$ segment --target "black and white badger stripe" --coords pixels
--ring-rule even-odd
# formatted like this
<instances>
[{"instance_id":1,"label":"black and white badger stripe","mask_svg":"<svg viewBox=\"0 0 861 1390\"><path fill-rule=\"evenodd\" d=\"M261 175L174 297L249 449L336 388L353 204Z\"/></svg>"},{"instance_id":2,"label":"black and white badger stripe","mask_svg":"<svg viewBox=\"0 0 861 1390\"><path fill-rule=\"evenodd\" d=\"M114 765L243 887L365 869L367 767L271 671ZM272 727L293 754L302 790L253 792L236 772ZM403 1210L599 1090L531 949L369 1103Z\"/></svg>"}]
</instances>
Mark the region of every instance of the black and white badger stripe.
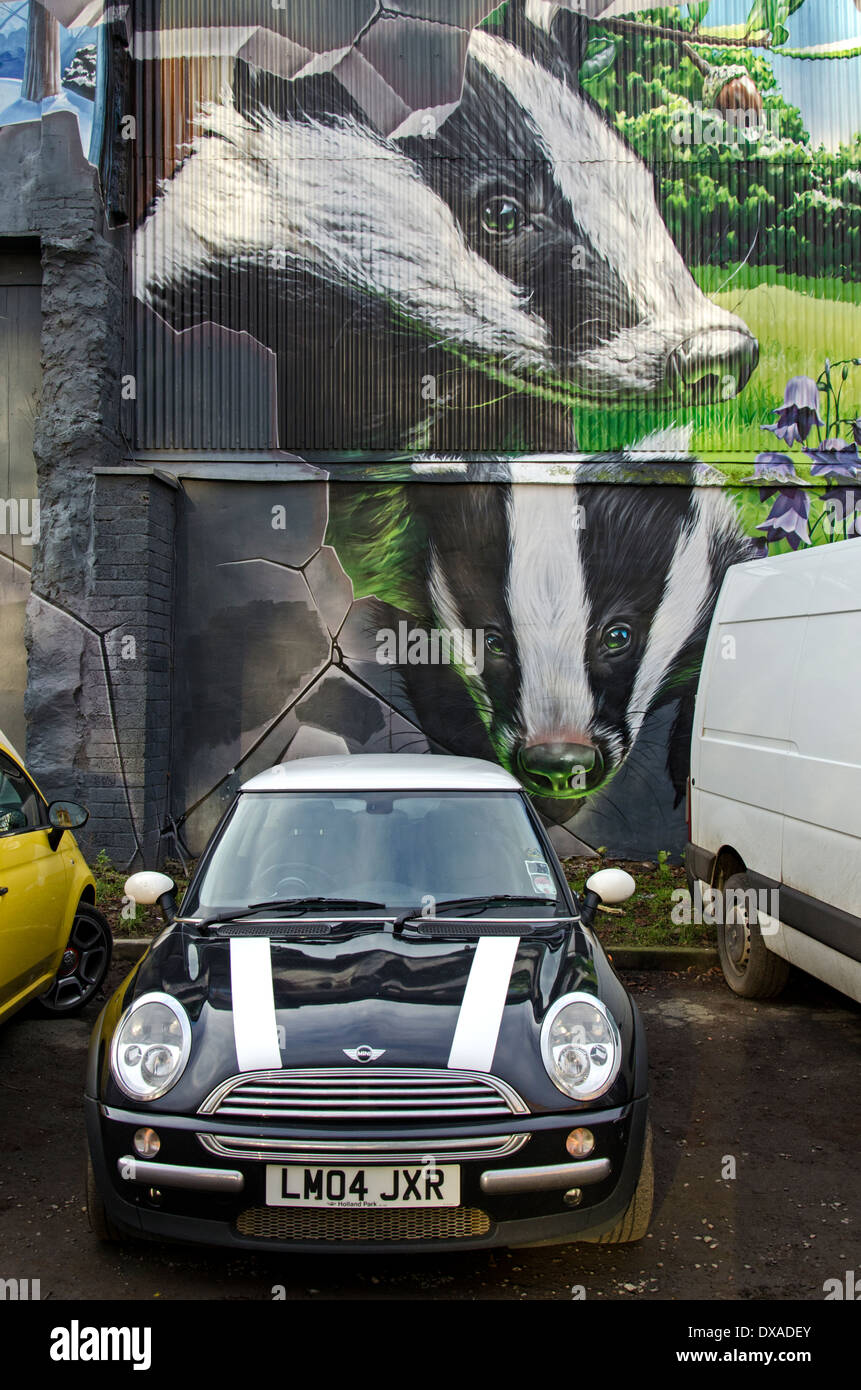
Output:
<instances>
[{"instance_id":1,"label":"black and white badger stripe","mask_svg":"<svg viewBox=\"0 0 861 1390\"><path fill-rule=\"evenodd\" d=\"M523 393L523 384L564 381L589 400L663 398L681 388L724 397L743 386L755 361L756 344L743 323L701 294L664 226L647 169L576 86L582 43L581 21L566 11L541 28L514 4L502 33L478 29L471 39L462 101L434 139L385 140L370 128L338 83L320 78L261 87L253 73L237 85L236 104L206 107L190 155L160 195L135 236L135 294L179 329L205 320L250 333L279 356L283 443L348 441L350 447L451 448L484 452L524 433L533 448L573 448L568 408ZM499 196L519 207L517 224L505 235L488 232L484 209ZM431 408L425 384L430 376L439 384Z\"/></svg>"},{"instance_id":2,"label":"black and white badger stripe","mask_svg":"<svg viewBox=\"0 0 861 1390\"><path fill-rule=\"evenodd\" d=\"M753 556L752 542L742 533L733 499L702 468L688 467L689 486L529 482L529 465L508 466L509 483L413 483L402 490L403 521L426 538L426 560L409 593L416 621L444 630L494 633L496 650L485 650L483 670L465 669L455 677L438 668L405 666L400 673L425 733L451 752L499 757L536 795L572 797L561 775L568 749L595 761L585 790L594 791L611 777L630 752L649 712L664 704L679 702L667 763L678 801L683 792L697 675L711 615L727 566ZM625 642L616 649L606 639L624 627ZM553 756L561 758L560 778L554 779Z\"/></svg>"}]
</instances>

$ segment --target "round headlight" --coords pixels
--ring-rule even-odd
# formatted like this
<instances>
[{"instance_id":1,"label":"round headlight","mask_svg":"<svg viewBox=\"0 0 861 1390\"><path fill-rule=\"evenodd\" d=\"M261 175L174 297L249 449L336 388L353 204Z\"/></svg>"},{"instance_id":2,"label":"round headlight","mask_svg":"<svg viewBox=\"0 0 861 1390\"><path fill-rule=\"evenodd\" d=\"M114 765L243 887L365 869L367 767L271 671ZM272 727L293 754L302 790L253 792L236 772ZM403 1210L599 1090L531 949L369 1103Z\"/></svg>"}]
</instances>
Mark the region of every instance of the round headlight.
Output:
<instances>
[{"instance_id":1,"label":"round headlight","mask_svg":"<svg viewBox=\"0 0 861 1390\"><path fill-rule=\"evenodd\" d=\"M116 1082L126 1094L137 1100L153 1100L165 1094L179 1079L187 1063L191 1044L191 1029L188 1017L182 1006L170 996L159 993L150 993L137 999L122 1017L113 1038L111 1050L111 1069Z\"/></svg>"},{"instance_id":2,"label":"round headlight","mask_svg":"<svg viewBox=\"0 0 861 1390\"><path fill-rule=\"evenodd\" d=\"M621 1064L621 1041L618 1028L612 1016L600 1000L588 994L571 994L559 999L546 1014L541 1032L541 1053L548 1075L560 1091L577 1100L590 1100L604 1093L613 1084Z\"/></svg>"}]
</instances>

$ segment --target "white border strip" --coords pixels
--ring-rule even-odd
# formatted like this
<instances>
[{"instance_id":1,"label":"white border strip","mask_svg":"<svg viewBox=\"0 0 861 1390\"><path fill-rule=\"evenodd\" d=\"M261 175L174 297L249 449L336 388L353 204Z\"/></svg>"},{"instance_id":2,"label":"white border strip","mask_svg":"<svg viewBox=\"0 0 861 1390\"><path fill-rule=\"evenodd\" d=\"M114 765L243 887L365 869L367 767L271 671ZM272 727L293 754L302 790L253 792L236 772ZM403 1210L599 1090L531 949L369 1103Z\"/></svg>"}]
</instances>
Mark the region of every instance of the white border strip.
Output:
<instances>
[{"instance_id":1,"label":"white border strip","mask_svg":"<svg viewBox=\"0 0 861 1390\"><path fill-rule=\"evenodd\" d=\"M229 941L234 1039L240 1072L280 1069L282 1065L279 1047L275 1011L270 942L269 938L233 938Z\"/></svg>"},{"instance_id":2,"label":"white border strip","mask_svg":"<svg viewBox=\"0 0 861 1390\"><path fill-rule=\"evenodd\" d=\"M482 937L477 945L462 1002L448 1061L448 1068L487 1072L491 1070L512 970L520 942L518 937Z\"/></svg>"}]
</instances>

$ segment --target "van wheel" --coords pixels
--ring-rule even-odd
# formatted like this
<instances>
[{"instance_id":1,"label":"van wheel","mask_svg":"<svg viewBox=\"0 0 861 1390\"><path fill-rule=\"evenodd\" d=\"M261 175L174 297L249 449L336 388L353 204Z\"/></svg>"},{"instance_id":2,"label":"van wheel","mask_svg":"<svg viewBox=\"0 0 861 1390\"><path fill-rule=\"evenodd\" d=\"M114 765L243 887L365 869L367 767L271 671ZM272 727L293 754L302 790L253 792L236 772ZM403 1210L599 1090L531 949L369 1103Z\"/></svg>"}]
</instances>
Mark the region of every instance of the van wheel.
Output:
<instances>
[{"instance_id":1,"label":"van wheel","mask_svg":"<svg viewBox=\"0 0 861 1390\"><path fill-rule=\"evenodd\" d=\"M654 1172L651 1121L648 1120L642 1165L636 1189L626 1210L614 1227L594 1239L591 1243L602 1244L631 1243L641 1240L646 1236L651 1221L654 1197Z\"/></svg>"},{"instance_id":2,"label":"van wheel","mask_svg":"<svg viewBox=\"0 0 861 1390\"><path fill-rule=\"evenodd\" d=\"M120 1239L119 1232L108 1216L106 1208L96 1183L95 1174L90 1156L87 1153L86 1168L86 1202L88 1222L93 1233L101 1243L117 1243Z\"/></svg>"},{"instance_id":3,"label":"van wheel","mask_svg":"<svg viewBox=\"0 0 861 1390\"><path fill-rule=\"evenodd\" d=\"M725 915L727 920L717 926L718 953L725 978L731 989L740 996L753 999L775 998L784 988L790 972L789 963L766 948L761 934L756 910L751 910L750 903L755 901L755 888L748 873L739 873L730 876L724 883L724 894L735 893L741 895L732 905ZM754 893L753 900L748 897L748 893Z\"/></svg>"}]
</instances>

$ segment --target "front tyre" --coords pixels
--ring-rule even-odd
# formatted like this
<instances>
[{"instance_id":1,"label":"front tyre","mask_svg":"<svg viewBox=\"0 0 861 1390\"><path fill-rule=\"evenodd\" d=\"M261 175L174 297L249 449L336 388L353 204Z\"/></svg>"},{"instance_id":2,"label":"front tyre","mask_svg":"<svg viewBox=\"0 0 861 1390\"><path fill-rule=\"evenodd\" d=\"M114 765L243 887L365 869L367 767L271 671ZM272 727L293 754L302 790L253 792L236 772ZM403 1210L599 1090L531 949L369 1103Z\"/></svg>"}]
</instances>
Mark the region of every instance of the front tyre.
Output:
<instances>
[{"instance_id":1,"label":"front tyre","mask_svg":"<svg viewBox=\"0 0 861 1390\"><path fill-rule=\"evenodd\" d=\"M91 1230L98 1240L104 1243L117 1243L121 1237L109 1217L103 1200L97 1186L91 1158L88 1153L86 1165L86 1198L87 1216Z\"/></svg>"},{"instance_id":2,"label":"front tyre","mask_svg":"<svg viewBox=\"0 0 861 1390\"><path fill-rule=\"evenodd\" d=\"M651 1120L647 1124L642 1166L637 1186L627 1208L615 1226L594 1239L591 1243L602 1244L633 1243L646 1237L651 1220L654 1200L654 1176L652 1131Z\"/></svg>"},{"instance_id":3,"label":"front tyre","mask_svg":"<svg viewBox=\"0 0 861 1390\"><path fill-rule=\"evenodd\" d=\"M91 904L82 902L78 906L59 970L48 990L36 1001L44 1011L52 1015L76 1013L92 1000L103 983L111 961L113 940L110 926L106 918Z\"/></svg>"},{"instance_id":4,"label":"front tyre","mask_svg":"<svg viewBox=\"0 0 861 1390\"><path fill-rule=\"evenodd\" d=\"M727 983L734 992L744 998L763 999L776 997L784 988L791 969L786 961L767 949L763 941L756 909L756 891L748 873L738 873L729 877L724 884L724 902L731 904L723 914L724 921L717 926L717 939L720 962Z\"/></svg>"}]
</instances>

